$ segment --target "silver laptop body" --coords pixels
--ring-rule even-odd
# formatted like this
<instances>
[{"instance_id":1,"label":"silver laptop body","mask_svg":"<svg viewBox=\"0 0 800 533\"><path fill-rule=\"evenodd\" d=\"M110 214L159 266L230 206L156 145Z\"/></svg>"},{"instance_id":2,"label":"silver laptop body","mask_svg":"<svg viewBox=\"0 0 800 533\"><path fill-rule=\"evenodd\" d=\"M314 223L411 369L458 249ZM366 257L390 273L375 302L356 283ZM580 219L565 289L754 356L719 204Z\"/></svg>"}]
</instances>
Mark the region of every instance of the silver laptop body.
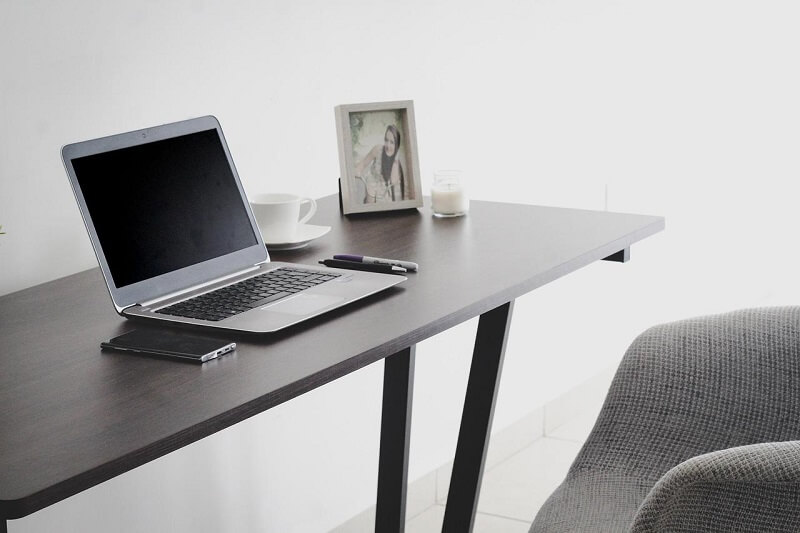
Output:
<instances>
[{"instance_id":1,"label":"silver laptop body","mask_svg":"<svg viewBox=\"0 0 800 533\"><path fill-rule=\"evenodd\" d=\"M341 270L317 266L272 262L252 213L217 118L208 116L63 146L62 159L115 308L122 316L147 318L235 331L262 333L277 331L406 281L403 276ZM204 319L164 314L189 300L280 268L307 271L309 280L320 274L314 286L281 299L224 318Z\"/></svg>"}]
</instances>

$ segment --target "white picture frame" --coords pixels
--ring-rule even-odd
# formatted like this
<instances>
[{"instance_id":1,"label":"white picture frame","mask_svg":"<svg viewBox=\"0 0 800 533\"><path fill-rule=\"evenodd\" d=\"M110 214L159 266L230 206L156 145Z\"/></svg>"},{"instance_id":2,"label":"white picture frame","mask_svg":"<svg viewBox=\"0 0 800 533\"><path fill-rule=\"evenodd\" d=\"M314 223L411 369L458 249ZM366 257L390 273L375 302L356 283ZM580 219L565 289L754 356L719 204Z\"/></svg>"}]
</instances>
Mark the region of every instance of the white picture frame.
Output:
<instances>
[{"instance_id":1,"label":"white picture frame","mask_svg":"<svg viewBox=\"0 0 800 533\"><path fill-rule=\"evenodd\" d=\"M400 101L339 105L335 109L340 166L340 181L342 208L344 214L417 208L423 205L417 148L413 101Z\"/></svg>"}]
</instances>

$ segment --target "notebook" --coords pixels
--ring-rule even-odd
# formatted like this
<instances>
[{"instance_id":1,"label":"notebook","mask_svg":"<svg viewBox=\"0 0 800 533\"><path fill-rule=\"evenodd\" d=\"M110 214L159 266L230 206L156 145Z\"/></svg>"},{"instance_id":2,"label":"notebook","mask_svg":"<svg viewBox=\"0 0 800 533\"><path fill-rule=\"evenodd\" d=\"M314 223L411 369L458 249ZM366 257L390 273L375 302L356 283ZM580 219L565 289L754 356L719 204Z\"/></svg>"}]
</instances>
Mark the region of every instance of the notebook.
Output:
<instances>
[{"instance_id":1,"label":"notebook","mask_svg":"<svg viewBox=\"0 0 800 533\"><path fill-rule=\"evenodd\" d=\"M258 333L275 332L395 285L407 279L403 276L343 270L271 261L233 162L219 122L212 115L67 145L62 148L62 159L116 311L122 316L196 325L214 329Z\"/></svg>"}]
</instances>

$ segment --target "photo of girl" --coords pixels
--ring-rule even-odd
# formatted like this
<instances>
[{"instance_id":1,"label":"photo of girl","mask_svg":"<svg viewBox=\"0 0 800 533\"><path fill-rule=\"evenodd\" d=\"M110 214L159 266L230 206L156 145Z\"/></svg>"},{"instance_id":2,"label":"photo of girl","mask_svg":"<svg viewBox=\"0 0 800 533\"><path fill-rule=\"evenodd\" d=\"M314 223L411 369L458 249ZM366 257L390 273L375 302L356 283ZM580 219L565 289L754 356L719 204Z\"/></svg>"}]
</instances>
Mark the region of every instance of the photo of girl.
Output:
<instances>
[{"instance_id":1,"label":"photo of girl","mask_svg":"<svg viewBox=\"0 0 800 533\"><path fill-rule=\"evenodd\" d=\"M356 163L355 174L357 193L355 200L365 204L381 202L394 202L411 199L405 183L405 152L402 148L403 135L397 125L393 112L381 113L352 113L351 118L351 130L353 138L353 159ZM383 128L383 137L380 144L374 142L375 136L373 131L379 127ZM366 144L370 149L362 156ZM384 127L383 124L388 121L392 122Z\"/></svg>"}]
</instances>

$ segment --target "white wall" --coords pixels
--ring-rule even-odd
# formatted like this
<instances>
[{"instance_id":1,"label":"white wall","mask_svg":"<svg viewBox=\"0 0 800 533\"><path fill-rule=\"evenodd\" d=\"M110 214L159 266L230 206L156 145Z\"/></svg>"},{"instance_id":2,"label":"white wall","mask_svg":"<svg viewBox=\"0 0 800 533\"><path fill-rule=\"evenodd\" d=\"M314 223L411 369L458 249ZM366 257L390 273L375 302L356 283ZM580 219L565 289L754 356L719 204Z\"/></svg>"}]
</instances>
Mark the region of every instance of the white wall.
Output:
<instances>
[{"instance_id":1,"label":"white wall","mask_svg":"<svg viewBox=\"0 0 800 533\"><path fill-rule=\"evenodd\" d=\"M0 295L96 265L59 158L59 147L66 143L211 113L220 118L247 191L284 190L319 196L334 192L338 168L333 110L336 104L401 99L415 100L423 188L427 191L434 168L464 168L475 198L666 215L667 231L634 247L630 264L596 264L518 300L494 425L498 429L617 360L635 334L654 322L747 306L797 303L798 299L796 239L800 133L799 6L793 1L672 0L404 1L210 3L201 0L121 2L5 0L0 19L0 225ZM382 366L377 364L40 512L9 524L9 531L325 531L374 502ZM453 453L475 321L419 345L410 478L438 466Z\"/></svg>"}]
</instances>

